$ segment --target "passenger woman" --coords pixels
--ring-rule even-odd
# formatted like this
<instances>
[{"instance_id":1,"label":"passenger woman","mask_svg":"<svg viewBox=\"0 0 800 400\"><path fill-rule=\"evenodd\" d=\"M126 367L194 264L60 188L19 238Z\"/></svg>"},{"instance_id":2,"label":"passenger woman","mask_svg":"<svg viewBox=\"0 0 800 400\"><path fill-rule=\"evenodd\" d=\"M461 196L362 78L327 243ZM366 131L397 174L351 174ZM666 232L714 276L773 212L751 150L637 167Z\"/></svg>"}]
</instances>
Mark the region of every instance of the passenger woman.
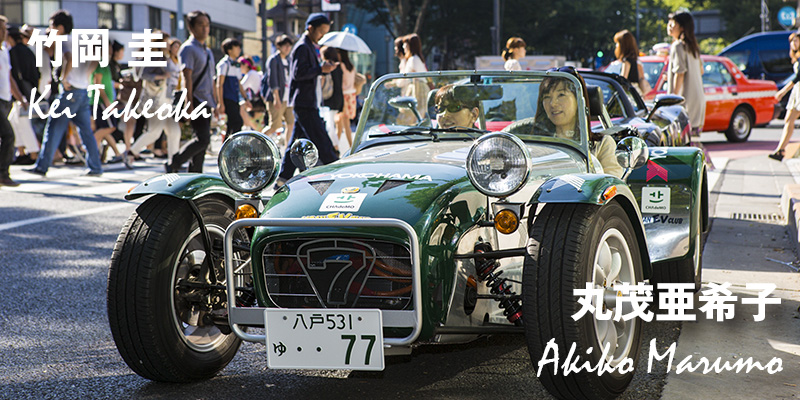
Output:
<instances>
[{"instance_id":1,"label":"passenger woman","mask_svg":"<svg viewBox=\"0 0 800 400\"><path fill-rule=\"evenodd\" d=\"M577 97L573 82L563 77L546 77L540 85L537 109L535 117L537 134L579 141L581 131ZM588 125L584 128L589 134L589 143L591 154L597 158L605 173L619 177L623 175L623 170L616 158L616 144L612 137L592 131ZM585 83L580 75L570 68L569 72L576 76L582 84L584 101L588 105L588 94ZM585 120L589 121L588 114Z\"/></svg>"}]
</instances>

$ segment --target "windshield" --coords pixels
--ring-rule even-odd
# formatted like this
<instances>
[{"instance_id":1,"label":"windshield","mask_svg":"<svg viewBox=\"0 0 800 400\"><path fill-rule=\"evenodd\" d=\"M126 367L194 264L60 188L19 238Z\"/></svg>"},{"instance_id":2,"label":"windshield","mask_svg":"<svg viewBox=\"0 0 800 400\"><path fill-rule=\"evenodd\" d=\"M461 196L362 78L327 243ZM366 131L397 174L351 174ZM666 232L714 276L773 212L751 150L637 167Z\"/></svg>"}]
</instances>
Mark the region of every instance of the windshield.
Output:
<instances>
[{"instance_id":1,"label":"windshield","mask_svg":"<svg viewBox=\"0 0 800 400\"><path fill-rule=\"evenodd\" d=\"M654 88L660 76L666 62L643 62L644 77L648 82L650 86Z\"/></svg>"},{"instance_id":2,"label":"windshield","mask_svg":"<svg viewBox=\"0 0 800 400\"><path fill-rule=\"evenodd\" d=\"M503 131L515 134L522 138L567 141L574 146L581 146L586 140L586 115L577 111L586 109L581 87L576 78L564 72L542 72L475 74L454 71L417 74L412 77L396 75L375 84L363 110L356 142L361 143L390 137L394 140L418 140L473 139L486 132Z\"/></svg>"}]
</instances>

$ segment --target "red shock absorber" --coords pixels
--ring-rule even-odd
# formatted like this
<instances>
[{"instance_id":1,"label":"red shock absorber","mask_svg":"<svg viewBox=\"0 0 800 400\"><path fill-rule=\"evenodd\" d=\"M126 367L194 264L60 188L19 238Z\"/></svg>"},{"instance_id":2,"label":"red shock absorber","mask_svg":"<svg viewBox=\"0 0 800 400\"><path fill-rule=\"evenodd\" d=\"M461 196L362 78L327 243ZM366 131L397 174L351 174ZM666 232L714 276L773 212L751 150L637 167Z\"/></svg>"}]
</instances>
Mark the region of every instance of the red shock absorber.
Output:
<instances>
[{"instance_id":1,"label":"red shock absorber","mask_svg":"<svg viewBox=\"0 0 800 400\"><path fill-rule=\"evenodd\" d=\"M477 276L480 281L485 281L487 286L490 290L491 294L498 296L497 300L500 307L504 309L503 313L511 323L517 326L523 326L522 313L522 306L520 298L511 288L511 286L506 278L501 278L503 271L495 272L500 265L496 259L480 257L474 257ZM491 250L491 246L487 243L481 243L475 246L475 253L484 253Z\"/></svg>"}]
</instances>

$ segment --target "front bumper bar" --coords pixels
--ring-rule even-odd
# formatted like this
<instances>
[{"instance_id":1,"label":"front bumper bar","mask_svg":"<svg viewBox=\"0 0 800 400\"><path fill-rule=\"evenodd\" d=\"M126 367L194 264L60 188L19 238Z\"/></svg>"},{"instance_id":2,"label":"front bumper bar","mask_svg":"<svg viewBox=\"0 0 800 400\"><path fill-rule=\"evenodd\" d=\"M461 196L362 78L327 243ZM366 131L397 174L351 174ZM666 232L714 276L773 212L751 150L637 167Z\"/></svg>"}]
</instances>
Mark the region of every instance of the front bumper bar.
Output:
<instances>
[{"instance_id":1,"label":"front bumper bar","mask_svg":"<svg viewBox=\"0 0 800 400\"><path fill-rule=\"evenodd\" d=\"M420 258L419 241L416 233L412 227L404 221L390 218L350 219L345 220L337 219L270 218L271 219L253 218L234 221L225 232L224 240L225 268L229 325L238 338L251 342L266 342L266 336L249 334L243 330L240 326L259 326L265 324L264 307L236 307L233 256L233 233L239 228L254 226L277 227L312 227L333 228L350 227L373 228L378 227L402 229L408 236L411 251L412 269L412 294L413 310L382 310L383 326L389 328L412 328L411 334L403 338L384 338L384 345L391 346L407 346L416 341L420 334L422 322L422 312ZM258 255L251 254L251 258Z\"/></svg>"}]
</instances>

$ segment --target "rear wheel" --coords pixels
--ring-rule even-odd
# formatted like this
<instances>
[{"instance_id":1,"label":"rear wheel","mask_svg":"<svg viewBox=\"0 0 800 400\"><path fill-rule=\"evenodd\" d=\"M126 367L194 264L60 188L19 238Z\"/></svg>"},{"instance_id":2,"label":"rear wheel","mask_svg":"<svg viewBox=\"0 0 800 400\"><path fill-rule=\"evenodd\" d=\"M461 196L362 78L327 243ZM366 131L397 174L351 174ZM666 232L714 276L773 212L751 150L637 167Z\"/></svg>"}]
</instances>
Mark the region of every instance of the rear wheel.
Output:
<instances>
[{"instance_id":1,"label":"rear wheel","mask_svg":"<svg viewBox=\"0 0 800 400\"><path fill-rule=\"evenodd\" d=\"M640 252L634 231L626 213L619 204L613 202L601 207L583 204L546 204L537 217L531 230L523 273L523 309L527 344L535 368L539 366L540 380L550 393L559 398L570 399L606 399L616 397L624 391L632 380L640 349L642 322L637 318L626 321L599 320L592 314L586 314L576 321L571 317L582 308L574 294L574 289L585 289L587 281L593 288L610 291L623 282L634 284L642 280L642 266ZM578 367L587 361L592 366L598 366L605 346L609 349L606 363L615 370L601 374L584 370L565 375L560 367L571 351ZM615 301L605 301L599 305L594 298L591 303L599 310L615 311ZM539 365L540 360L549 360L557 356L558 362ZM551 341L558 349L547 346Z\"/></svg>"},{"instance_id":2,"label":"rear wheel","mask_svg":"<svg viewBox=\"0 0 800 400\"><path fill-rule=\"evenodd\" d=\"M211 322L211 312L223 310L226 304L225 291L208 287L212 273L218 284L224 284L225 278L221 264L222 254L217 254L216 263L204 275L202 267L205 260L212 256L207 253L198 223L186 201L171 197L158 195L147 199L129 218L119 236L112 255L108 281L108 316L113 338L122 357L132 370L147 379L169 382L184 382L210 378L227 365L237 352L241 340L234 335L226 334ZM234 210L223 199L205 198L195 201L202 215L212 243L221 243L226 228L234 219Z\"/></svg>"},{"instance_id":3,"label":"rear wheel","mask_svg":"<svg viewBox=\"0 0 800 400\"><path fill-rule=\"evenodd\" d=\"M747 141L751 132L754 121L754 119L749 111L743 107L739 107L734 110L730 122L729 127L725 132L726 137L729 142L743 142Z\"/></svg>"}]
</instances>

